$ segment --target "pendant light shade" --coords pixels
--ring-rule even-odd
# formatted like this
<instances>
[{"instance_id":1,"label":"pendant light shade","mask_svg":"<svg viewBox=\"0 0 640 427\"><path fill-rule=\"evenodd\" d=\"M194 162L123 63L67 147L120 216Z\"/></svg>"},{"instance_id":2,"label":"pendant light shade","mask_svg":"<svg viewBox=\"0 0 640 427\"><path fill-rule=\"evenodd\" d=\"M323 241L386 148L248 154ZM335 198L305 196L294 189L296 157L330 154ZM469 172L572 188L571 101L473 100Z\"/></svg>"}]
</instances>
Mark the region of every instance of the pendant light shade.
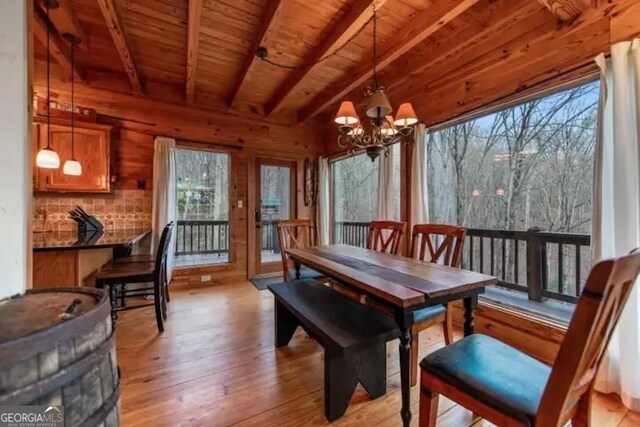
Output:
<instances>
[{"instance_id":1,"label":"pendant light shade","mask_svg":"<svg viewBox=\"0 0 640 427\"><path fill-rule=\"evenodd\" d=\"M340 106L335 118L335 122L341 125L345 126L357 124L359 121L353 102L349 101L343 101Z\"/></svg>"},{"instance_id":2,"label":"pendant light shade","mask_svg":"<svg viewBox=\"0 0 640 427\"><path fill-rule=\"evenodd\" d=\"M75 160L76 159L66 160L63 166L63 173L66 175L77 176L81 176L82 174L82 167L79 161Z\"/></svg>"},{"instance_id":3,"label":"pendant light shade","mask_svg":"<svg viewBox=\"0 0 640 427\"><path fill-rule=\"evenodd\" d=\"M53 150L47 146L46 148L40 149L36 157L36 165L41 168L48 169L58 169L60 166L60 159L58 154Z\"/></svg>"},{"instance_id":4,"label":"pendant light shade","mask_svg":"<svg viewBox=\"0 0 640 427\"><path fill-rule=\"evenodd\" d=\"M404 127L411 126L417 123L418 119L416 114L411 104L409 103L402 103L399 108L394 122L396 126Z\"/></svg>"},{"instance_id":5,"label":"pendant light shade","mask_svg":"<svg viewBox=\"0 0 640 427\"><path fill-rule=\"evenodd\" d=\"M51 131L50 132L51 127L50 120L51 116L50 109L50 31L49 8L49 2L46 2L47 28L47 40L46 44L47 54L46 70L47 78L47 143L44 148L40 149L36 157L36 166L40 168L49 169L58 169L60 166L60 159L58 154L50 147Z\"/></svg>"},{"instance_id":6,"label":"pendant light shade","mask_svg":"<svg viewBox=\"0 0 640 427\"><path fill-rule=\"evenodd\" d=\"M392 109L386 95L382 89L376 89L371 96L367 104L367 108L366 115L371 118L378 118L386 116L392 113Z\"/></svg>"}]
</instances>

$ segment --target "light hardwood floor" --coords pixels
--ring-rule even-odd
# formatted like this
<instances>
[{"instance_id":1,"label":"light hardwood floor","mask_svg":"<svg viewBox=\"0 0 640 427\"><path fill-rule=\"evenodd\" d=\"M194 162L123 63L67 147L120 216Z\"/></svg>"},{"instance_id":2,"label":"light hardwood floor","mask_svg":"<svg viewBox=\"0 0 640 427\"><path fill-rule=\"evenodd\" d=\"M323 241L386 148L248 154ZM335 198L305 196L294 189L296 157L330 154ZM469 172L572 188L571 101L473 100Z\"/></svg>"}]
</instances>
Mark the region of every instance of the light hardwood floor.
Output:
<instances>
[{"instance_id":1,"label":"light hardwood floor","mask_svg":"<svg viewBox=\"0 0 640 427\"><path fill-rule=\"evenodd\" d=\"M323 411L323 376L322 349L299 329L288 348L275 350L273 344L273 298L269 291L258 292L248 281L237 284L173 292L164 334L157 334L153 309L142 309L121 313L117 326L117 356L122 375L123 389L121 406L123 426L169 426L192 425L215 426L310 426L327 424ZM343 426L401 426L397 342L388 343L388 395L372 402L360 387L353 398L346 415L333 424ZM594 427L619 427L640 426L640 414L628 412L615 398L598 394L595 400ZM441 397L439 425L455 427L491 425L482 420L473 420L470 412ZM421 333L421 357L442 345L441 327ZM412 393L413 424L417 425L419 389L414 386Z\"/></svg>"}]
</instances>

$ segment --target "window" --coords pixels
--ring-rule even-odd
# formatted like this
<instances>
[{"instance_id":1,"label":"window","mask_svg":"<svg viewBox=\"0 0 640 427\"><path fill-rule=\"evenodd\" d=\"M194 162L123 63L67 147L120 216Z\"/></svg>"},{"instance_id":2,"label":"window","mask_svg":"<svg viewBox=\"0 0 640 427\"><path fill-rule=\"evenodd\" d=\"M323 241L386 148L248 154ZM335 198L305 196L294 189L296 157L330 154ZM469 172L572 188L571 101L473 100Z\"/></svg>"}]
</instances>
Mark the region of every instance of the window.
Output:
<instances>
[{"instance_id":1,"label":"window","mask_svg":"<svg viewBox=\"0 0 640 427\"><path fill-rule=\"evenodd\" d=\"M592 82L432 132L428 140L428 182L430 217L432 222L459 224L467 228L469 237L464 248L463 267L498 276L506 287L529 293L523 298L536 301L552 300L574 302L579 294L590 265L588 242L591 224L591 204L593 165L599 91L599 82ZM544 255L541 266L528 265L526 255L532 229L541 229L539 247Z\"/></svg>"},{"instance_id":2,"label":"window","mask_svg":"<svg viewBox=\"0 0 640 427\"><path fill-rule=\"evenodd\" d=\"M177 200L176 267L210 264L227 263L229 259L229 154L189 149L178 149L176 154Z\"/></svg>"},{"instance_id":3,"label":"window","mask_svg":"<svg viewBox=\"0 0 640 427\"><path fill-rule=\"evenodd\" d=\"M376 220L378 190L379 158L373 162L365 153L350 157L331 163L333 206L333 242L349 244L357 246L365 246L369 221ZM395 217L398 221L400 217L400 147L397 143L391 148L393 157L393 178Z\"/></svg>"},{"instance_id":4,"label":"window","mask_svg":"<svg viewBox=\"0 0 640 427\"><path fill-rule=\"evenodd\" d=\"M459 224L467 227L507 230L526 230L534 226L549 231L577 232L588 233L590 229L592 170L599 83L594 82L433 132L428 142L430 213L433 221Z\"/></svg>"}]
</instances>

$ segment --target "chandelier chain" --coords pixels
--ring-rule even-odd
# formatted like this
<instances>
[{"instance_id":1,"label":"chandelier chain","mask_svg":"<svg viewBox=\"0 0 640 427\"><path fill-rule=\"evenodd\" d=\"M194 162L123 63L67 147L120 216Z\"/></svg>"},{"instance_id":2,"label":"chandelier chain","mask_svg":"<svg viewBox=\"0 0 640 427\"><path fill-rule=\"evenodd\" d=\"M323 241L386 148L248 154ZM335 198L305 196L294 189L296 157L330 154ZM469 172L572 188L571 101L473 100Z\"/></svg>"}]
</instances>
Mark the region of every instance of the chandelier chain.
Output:
<instances>
[{"instance_id":1,"label":"chandelier chain","mask_svg":"<svg viewBox=\"0 0 640 427\"><path fill-rule=\"evenodd\" d=\"M373 79L375 88L379 88L379 84L377 76L377 17L376 2L372 3L373 14L372 12L373 30L372 53Z\"/></svg>"},{"instance_id":2,"label":"chandelier chain","mask_svg":"<svg viewBox=\"0 0 640 427\"><path fill-rule=\"evenodd\" d=\"M375 2L373 8L374 12L372 16L350 37L342 44L332 52L324 56L311 64L312 67L336 56L344 50L349 45L368 27L370 23L374 22L374 29L375 27L375 15L376 13ZM272 60L267 57L262 57L258 56L258 58L267 63L274 66L285 69L296 70L302 69L304 65L293 65L279 62Z\"/></svg>"}]
</instances>

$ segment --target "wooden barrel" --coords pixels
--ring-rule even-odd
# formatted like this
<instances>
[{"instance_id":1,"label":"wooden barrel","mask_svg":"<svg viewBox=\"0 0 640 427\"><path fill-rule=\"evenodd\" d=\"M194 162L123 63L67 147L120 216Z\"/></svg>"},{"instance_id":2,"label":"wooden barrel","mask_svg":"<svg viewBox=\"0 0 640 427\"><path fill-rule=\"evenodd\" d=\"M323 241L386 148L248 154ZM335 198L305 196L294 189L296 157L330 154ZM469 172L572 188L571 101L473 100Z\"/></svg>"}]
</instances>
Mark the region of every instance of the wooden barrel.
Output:
<instances>
[{"instance_id":1,"label":"wooden barrel","mask_svg":"<svg viewBox=\"0 0 640 427\"><path fill-rule=\"evenodd\" d=\"M116 426L120 425L119 408L120 384L115 351L115 337L111 321L109 299L104 291L87 288L58 288L27 291L25 295L13 298L0 304L0 405L32 405L63 406L65 426Z\"/></svg>"}]
</instances>

